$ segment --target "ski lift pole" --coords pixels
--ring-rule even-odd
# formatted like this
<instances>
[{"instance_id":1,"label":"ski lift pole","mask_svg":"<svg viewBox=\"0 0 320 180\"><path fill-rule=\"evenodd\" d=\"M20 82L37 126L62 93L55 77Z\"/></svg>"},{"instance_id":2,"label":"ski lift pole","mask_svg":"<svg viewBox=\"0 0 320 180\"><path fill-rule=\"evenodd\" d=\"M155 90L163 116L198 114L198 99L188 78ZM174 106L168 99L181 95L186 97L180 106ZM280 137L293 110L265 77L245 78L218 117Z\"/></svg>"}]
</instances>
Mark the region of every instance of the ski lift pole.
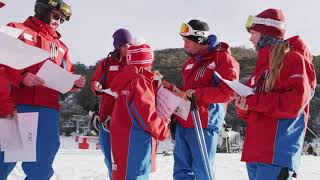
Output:
<instances>
[{"instance_id":1,"label":"ski lift pole","mask_svg":"<svg viewBox=\"0 0 320 180\"><path fill-rule=\"evenodd\" d=\"M211 171L208 153L207 150L204 136L202 126L200 117L199 113L199 109L197 103L195 94L192 94L191 101L191 113L193 121L196 134L199 147L204 167L205 167L206 174L208 178L208 180L213 180L213 177Z\"/></svg>"},{"instance_id":2,"label":"ski lift pole","mask_svg":"<svg viewBox=\"0 0 320 180\"><path fill-rule=\"evenodd\" d=\"M319 140L320 143L320 139L319 136L317 136L307 125L307 128L309 131L310 132Z\"/></svg>"}]
</instances>

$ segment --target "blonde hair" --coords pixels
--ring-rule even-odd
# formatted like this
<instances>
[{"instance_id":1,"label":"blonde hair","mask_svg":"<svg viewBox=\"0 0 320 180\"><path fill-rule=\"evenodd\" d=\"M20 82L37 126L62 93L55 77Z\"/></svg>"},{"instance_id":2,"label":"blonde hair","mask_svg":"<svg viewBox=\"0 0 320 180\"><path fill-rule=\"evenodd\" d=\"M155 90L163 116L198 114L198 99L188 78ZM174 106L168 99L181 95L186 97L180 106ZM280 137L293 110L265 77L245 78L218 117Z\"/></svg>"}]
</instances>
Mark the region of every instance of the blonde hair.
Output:
<instances>
[{"instance_id":1,"label":"blonde hair","mask_svg":"<svg viewBox=\"0 0 320 180\"><path fill-rule=\"evenodd\" d=\"M264 90L266 92L268 92L274 88L276 81L279 77L279 73L282 67L284 58L289 49L289 47L288 43L281 43L272 46L269 58L269 74L267 78Z\"/></svg>"}]
</instances>

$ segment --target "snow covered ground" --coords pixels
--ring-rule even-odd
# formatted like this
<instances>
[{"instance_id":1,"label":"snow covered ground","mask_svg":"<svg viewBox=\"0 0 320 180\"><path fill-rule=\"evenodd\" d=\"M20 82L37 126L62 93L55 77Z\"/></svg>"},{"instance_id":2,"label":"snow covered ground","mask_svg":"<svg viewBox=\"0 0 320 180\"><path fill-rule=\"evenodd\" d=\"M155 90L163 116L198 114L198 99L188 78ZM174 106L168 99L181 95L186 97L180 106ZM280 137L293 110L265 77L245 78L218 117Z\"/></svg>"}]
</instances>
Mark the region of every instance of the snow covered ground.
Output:
<instances>
[{"instance_id":1,"label":"snow covered ground","mask_svg":"<svg viewBox=\"0 0 320 180\"><path fill-rule=\"evenodd\" d=\"M77 145L72 138L63 137L61 140L61 147L54 163L55 174L50 180L104 180L108 179L108 173L103 161L103 155L99 150L95 150L95 143L90 141L90 150L78 150ZM215 175L217 180L247 180L248 178L246 173L245 164L240 161L241 154L226 154L218 153L216 156ZM320 157L310 156L303 156L301 161L300 172L298 180L320 180ZM153 180L168 180L172 179L173 156L166 156L160 153L157 157L157 172L153 174L150 179ZM19 164L12 172L8 180L21 180L24 178L24 174ZM168 141L160 145L158 152L162 152L164 150L172 150L172 144Z\"/></svg>"}]
</instances>

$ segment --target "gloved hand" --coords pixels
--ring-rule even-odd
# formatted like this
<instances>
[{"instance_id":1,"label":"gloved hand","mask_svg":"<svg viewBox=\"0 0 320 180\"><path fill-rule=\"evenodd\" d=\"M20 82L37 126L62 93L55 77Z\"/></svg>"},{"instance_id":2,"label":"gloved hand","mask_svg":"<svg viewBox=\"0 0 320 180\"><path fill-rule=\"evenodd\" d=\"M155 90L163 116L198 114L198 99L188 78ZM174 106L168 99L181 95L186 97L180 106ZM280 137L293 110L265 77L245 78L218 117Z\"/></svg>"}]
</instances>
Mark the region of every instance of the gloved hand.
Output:
<instances>
[{"instance_id":1,"label":"gloved hand","mask_svg":"<svg viewBox=\"0 0 320 180\"><path fill-rule=\"evenodd\" d=\"M110 133L110 123L111 117L109 116L108 115L104 122L101 123L102 127L105 131Z\"/></svg>"}]
</instances>

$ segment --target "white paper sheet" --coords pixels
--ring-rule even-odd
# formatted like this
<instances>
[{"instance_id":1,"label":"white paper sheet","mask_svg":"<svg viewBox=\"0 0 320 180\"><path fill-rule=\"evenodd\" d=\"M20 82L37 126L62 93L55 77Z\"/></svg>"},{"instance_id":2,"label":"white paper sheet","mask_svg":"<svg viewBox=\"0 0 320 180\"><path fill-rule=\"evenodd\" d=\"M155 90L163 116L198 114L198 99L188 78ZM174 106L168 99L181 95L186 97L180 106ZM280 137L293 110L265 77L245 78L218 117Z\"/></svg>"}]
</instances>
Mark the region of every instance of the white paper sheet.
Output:
<instances>
[{"instance_id":1,"label":"white paper sheet","mask_svg":"<svg viewBox=\"0 0 320 180\"><path fill-rule=\"evenodd\" d=\"M156 106L158 116L162 118L163 119L170 119L170 117L175 111L177 107L181 104L182 100L183 99L177 96L173 93L167 89L163 88L165 87L160 87L157 93Z\"/></svg>"},{"instance_id":2,"label":"white paper sheet","mask_svg":"<svg viewBox=\"0 0 320 180\"><path fill-rule=\"evenodd\" d=\"M109 87L108 89L104 89L101 91L115 97L116 99L118 96L119 95L115 92L111 91L111 90Z\"/></svg>"},{"instance_id":3,"label":"white paper sheet","mask_svg":"<svg viewBox=\"0 0 320 180\"><path fill-rule=\"evenodd\" d=\"M0 118L0 151L14 150L21 149L22 147L22 142L21 137L18 126L18 120L12 119L4 119Z\"/></svg>"},{"instance_id":4,"label":"white paper sheet","mask_svg":"<svg viewBox=\"0 0 320 180\"><path fill-rule=\"evenodd\" d=\"M36 145L37 139L38 117L38 113L19 113L18 116L18 125L21 136L22 142L22 148L18 150L13 150L5 151L4 154L4 162L35 162L36 160Z\"/></svg>"},{"instance_id":5,"label":"white paper sheet","mask_svg":"<svg viewBox=\"0 0 320 180\"><path fill-rule=\"evenodd\" d=\"M186 99L182 100L181 104L179 105L174 113L176 115L180 117L185 120L187 120L188 116L189 116L191 103L189 100L184 100Z\"/></svg>"},{"instance_id":6,"label":"white paper sheet","mask_svg":"<svg viewBox=\"0 0 320 180\"><path fill-rule=\"evenodd\" d=\"M51 61L49 60L44 63L40 69L37 74L38 77L42 78L45 82L44 86L58 91L64 94L65 93L71 90L74 85L75 81L79 79L82 75L75 75L65 70Z\"/></svg>"},{"instance_id":7,"label":"white paper sheet","mask_svg":"<svg viewBox=\"0 0 320 180\"><path fill-rule=\"evenodd\" d=\"M0 64L4 64L14 68L17 69L22 69L42 61L49 58L49 53L39 48L28 45L21 41L22 40L16 39L18 38L22 31L18 29L5 26L0 26Z\"/></svg>"},{"instance_id":8,"label":"white paper sheet","mask_svg":"<svg viewBox=\"0 0 320 180\"><path fill-rule=\"evenodd\" d=\"M22 34L23 30L7 26L3 25L0 25L0 32L1 32L12 37L17 39L21 34Z\"/></svg>"},{"instance_id":9,"label":"white paper sheet","mask_svg":"<svg viewBox=\"0 0 320 180\"><path fill-rule=\"evenodd\" d=\"M243 84L238 81L233 81L227 80L223 78L216 72L214 73L227 85L239 95L244 97L254 94L253 89Z\"/></svg>"}]
</instances>

